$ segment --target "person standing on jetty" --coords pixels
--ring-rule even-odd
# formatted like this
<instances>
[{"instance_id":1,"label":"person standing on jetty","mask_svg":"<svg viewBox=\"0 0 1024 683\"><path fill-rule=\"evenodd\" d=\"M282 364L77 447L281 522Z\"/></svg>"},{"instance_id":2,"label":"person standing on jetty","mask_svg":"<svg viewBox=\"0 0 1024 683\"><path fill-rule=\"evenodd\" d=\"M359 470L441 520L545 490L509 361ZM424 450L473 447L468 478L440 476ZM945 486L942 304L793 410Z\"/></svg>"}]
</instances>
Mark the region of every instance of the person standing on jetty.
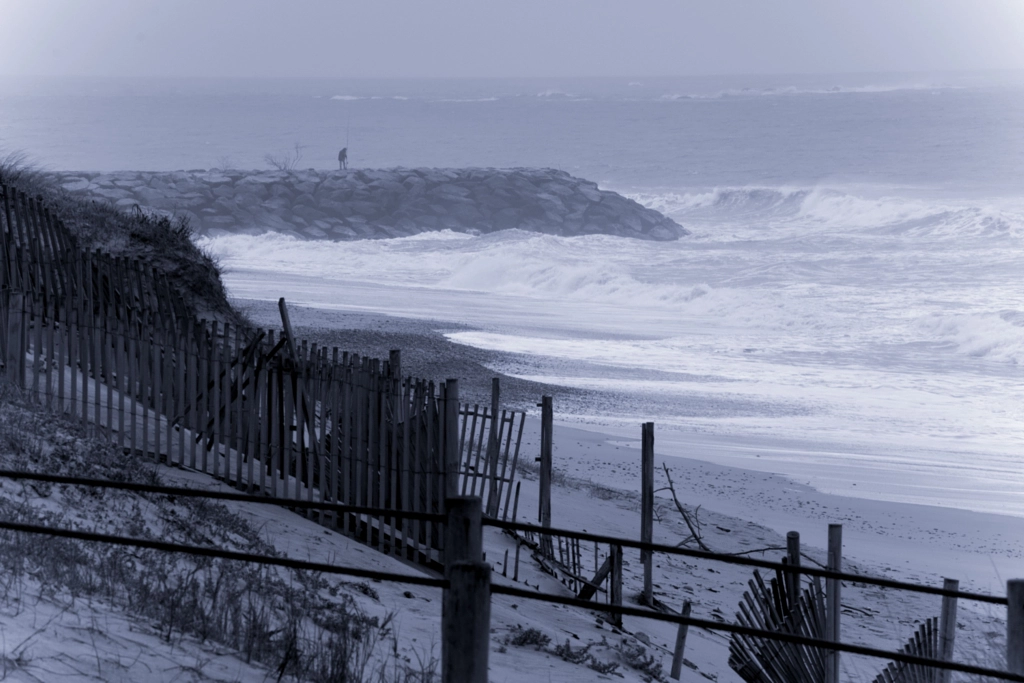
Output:
<instances>
[{"instance_id":1,"label":"person standing on jetty","mask_svg":"<svg viewBox=\"0 0 1024 683\"><path fill-rule=\"evenodd\" d=\"M347 170L347 147L342 148L338 155L339 166L339 170Z\"/></svg>"}]
</instances>

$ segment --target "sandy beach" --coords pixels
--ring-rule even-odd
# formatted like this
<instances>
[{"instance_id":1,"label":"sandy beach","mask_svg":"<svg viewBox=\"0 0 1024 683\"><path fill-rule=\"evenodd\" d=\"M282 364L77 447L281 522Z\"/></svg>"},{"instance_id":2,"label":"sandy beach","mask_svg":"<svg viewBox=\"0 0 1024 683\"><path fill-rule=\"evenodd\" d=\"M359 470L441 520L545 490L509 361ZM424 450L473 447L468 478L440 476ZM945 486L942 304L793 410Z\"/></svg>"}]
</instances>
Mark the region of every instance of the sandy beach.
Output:
<instances>
[{"instance_id":1,"label":"sandy beach","mask_svg":"<svg viewBox=\"0 0 1024 683\"><path fill-rule=\"evenodd\" d=\"M669 468L681 502L699 511L708 547L718 552L751 553L756 557L780 560L787 530L799 531L808 556L823 563L828 523L843 524L844 570L940 586L944 577L957 578L962 589L1003 595L1006 579L1024 576L1024 518L978 513L954 508L888 502L824 493L788 477L721 464L732 450L750 448L750 444L694 435L687 444L676 438L656 442L656 489L665 485L662 464ZM560 423L556 411L553 464L558 474L553 495L553 525L631 537L639 536L640 430L624 437L620 430ZM392 348L402 348L405 374L429 378L459 377L462 395L472 401L488 401L492 372L487 366L508 363L510 359L447 341L443 333L462 327L454 324L293 306L290 310L297 336L381 358ZM853 585L844 592L844 640L889 648L909 635L916 621L939 614L938 598ZM655 597L670 605L693 599L694 613L731 620L752 571L745 568L672 557L656 563ZM1005 613L990 606L960 602L958 654L982 664L982 653L998 653ZM503 405L537 416L536 402L542 394L552 394L558 400L609 401L614 395L573 390L501 376ZM688 657L702 672L714 673L721 680L734 680L726 665L728 641L721 635L701 634ZM666 491L658 492L655 541L676 544L688 534ZM660 625L626 621L626 631L644 631L662 654L669 653L675 630ZM279 326L276 304L245 299L237 302L258 325ZM530 522L536 518L537 489L529 471L525 471L519 519ZM880 662L847 656L843 664L847 675L862 679L880 667ZM539 420L529 418L523 443L526 463L539 450ZM630 597L640 592L639 561L627 553L626 580ZM497 532L488 539L488 552L498 554L515 545ZM551 577L522 570L526 582L550 586ZM586 639L577 626L562 628ZM501 680L534 680L511 676ZM557 642L559 628L550 633Z\"/></svg>"}]
</instances>

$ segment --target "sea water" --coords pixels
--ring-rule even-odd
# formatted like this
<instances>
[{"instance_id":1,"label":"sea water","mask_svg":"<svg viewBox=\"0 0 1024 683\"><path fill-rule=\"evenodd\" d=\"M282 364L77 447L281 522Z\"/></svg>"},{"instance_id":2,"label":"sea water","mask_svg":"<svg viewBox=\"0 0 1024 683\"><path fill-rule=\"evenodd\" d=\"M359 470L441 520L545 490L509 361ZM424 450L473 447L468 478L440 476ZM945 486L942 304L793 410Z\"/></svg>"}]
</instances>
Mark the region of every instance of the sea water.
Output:
<instances>
[{"instance_id":1,"label":"sea water","mask_svg":"<svg viewBox=\"0 0 1024 683\"><path fill-rule=\"evenodd\" d=\"M0 145L23 149L45 167L66 170L266 168L265 155L301 151L303 167L331 168L342 145L355 166L552 166L588 178L669 215L692 232L678 242L658 243L603 236L566 238L511 231L476 237L440 231L403 239L338 243L303 242L279 235L217 237L202 242L223 261L231 294L469 323L474 329L449 332L453 342L516 354L493 369L560 385L596 390L616 400L559 405L559 416L636 438L640 421L656 421L659 451L784 473L828 491L1021 515L1024 511L1024 135L1024 85L1016 74L659 79L392 81L8 81L0 94Z\"/></svg>"}]
</instances>

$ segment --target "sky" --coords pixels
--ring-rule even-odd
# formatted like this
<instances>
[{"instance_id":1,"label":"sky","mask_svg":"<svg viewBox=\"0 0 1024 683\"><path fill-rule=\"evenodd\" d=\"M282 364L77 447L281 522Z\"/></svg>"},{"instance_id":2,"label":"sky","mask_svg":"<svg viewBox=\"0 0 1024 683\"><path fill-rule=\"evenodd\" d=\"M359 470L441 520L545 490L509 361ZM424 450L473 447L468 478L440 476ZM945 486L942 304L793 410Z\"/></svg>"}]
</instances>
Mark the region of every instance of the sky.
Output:
<instances>
[{"instance_id":1,"label":"sky","mask_svg":"<svg viewBox=\"0 0 1024 683\"><path fill-rule=\"evenodd\" d=\"M254 77L532 77L946 71L1024 69L1024 0L529 0L41 0L0 0L0 76Z\"/></svg>"}]
</instances>

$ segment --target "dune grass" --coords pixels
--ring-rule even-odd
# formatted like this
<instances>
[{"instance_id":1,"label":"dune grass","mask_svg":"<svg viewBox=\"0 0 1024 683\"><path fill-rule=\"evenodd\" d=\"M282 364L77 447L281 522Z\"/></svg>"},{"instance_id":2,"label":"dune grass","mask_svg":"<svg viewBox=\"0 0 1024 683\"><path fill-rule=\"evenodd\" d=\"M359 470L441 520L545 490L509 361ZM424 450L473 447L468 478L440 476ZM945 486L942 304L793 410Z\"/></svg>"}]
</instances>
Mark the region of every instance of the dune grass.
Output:
<instances>
[{"instance_id":1,"label":"dune grass","mask_svg":"<svg viewBox=\"0 0 1024 683\"><path fill-rule=\"evenodd\" d=\"M74 611L74 605L85 599L131 615L169 644L186 638L231 649L240 659L265 666L272 678L320 683L429 683L436 680L437 661L432 652L404 654L389 613L381 618L367 614L358 601L376 601L372 585L352 583L318 573L7 531L0 531L0 608L11 614L32 609L43 599ZM0 519L27 524L62 527L278 556L271 539L262 539L258 529L226 506L201 499L167 497L112 490L0 480ZM26 402L21 392L0 381L0 468L154 484L161 483L156 466L87 435L80 426Z\"/></svg>"},{"instance_id":2,"label":"dune grass","mask_svg":"<svg viewBox=\"0 0 1024 683\"><path fill-rule=\"evenodd\" d=\"M77 238L82 248L101 251L112 255L141 259L166 275L198 317L214 318L249 327L247 319L230 305L221 277L221 267L213 256L195 243L193 228L185 217L174 218L145 211L137 206L126 212L105 201L91 201L74 196L63 189L54 176L38 168L23 153L10 153L0 158L0 183L14 187L33 197L38 197L68 228Z\"/></svg>"}]
</instances>

